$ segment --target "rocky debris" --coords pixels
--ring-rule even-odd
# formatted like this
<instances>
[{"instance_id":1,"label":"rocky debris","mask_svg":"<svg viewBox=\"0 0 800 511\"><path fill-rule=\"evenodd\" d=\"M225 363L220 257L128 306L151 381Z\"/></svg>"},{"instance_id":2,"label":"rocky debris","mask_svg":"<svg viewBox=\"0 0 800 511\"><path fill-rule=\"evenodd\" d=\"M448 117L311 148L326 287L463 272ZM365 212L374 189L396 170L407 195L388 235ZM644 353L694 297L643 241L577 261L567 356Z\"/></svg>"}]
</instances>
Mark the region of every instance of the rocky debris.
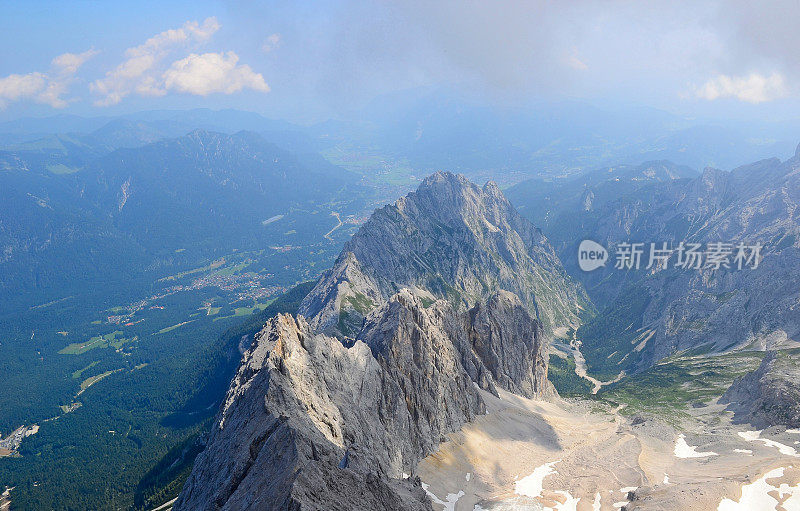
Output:
<instances>
[{"instance_id":1,"label":"rocky debris","mask_svg":"<svg viewBox=\"0 0 800 511\"><path fill-rule=\"evenodd\" d=\"M735 412L734 421L748 423L762 429L772 426L780 425L789 428L800 428L800 351L785 351L781 352L769 351L757 369L736 380L722 398L722 402L729 403L728 408Z\"/></svg>"},{"instance_id":2,"label":"rocky debris","mask_svg":"<svg viewBox=\"0 0 800 511\"><path fill-rule=\"evenodd\" d=\"M514 209L493 182L479 188L462 176L440 172L425 179L416 191L376 211L345 246L334 266L325 273L303 302L299 311L316 330L352 337L360 328L366 315L402 288L412 288L424 296L447 299L459 310L466 310L501 288L515 293L533 316L541 320L548 333L553 327L577 324L580 306L589 304L584 291L569 278L546 238Z\"/></svg>"},{"instance_id":3,"label":"rocky debris","mask_svg":"<svg viewBox=\"0 0 800 511\"><path fill-rule=\"evenodd\" d=\"M404 474L412 474L418 462L437 448L447 435L487 410L478 387L497 394L496 385L533 396L541 393L546 380L545 347L539 322L532 318L515 295L502 291L467 313L460 313L442 299L428 306L410 290L402 290L368 315L363 328L351 342L345 343L321 333L316 333L302 317L279 315L269 320L248 352L232 382L203 453L199 456L175 509L328 509L357 510L392 509L432 509L418 478L404 478Z\"/></svg>"}]
</instances>

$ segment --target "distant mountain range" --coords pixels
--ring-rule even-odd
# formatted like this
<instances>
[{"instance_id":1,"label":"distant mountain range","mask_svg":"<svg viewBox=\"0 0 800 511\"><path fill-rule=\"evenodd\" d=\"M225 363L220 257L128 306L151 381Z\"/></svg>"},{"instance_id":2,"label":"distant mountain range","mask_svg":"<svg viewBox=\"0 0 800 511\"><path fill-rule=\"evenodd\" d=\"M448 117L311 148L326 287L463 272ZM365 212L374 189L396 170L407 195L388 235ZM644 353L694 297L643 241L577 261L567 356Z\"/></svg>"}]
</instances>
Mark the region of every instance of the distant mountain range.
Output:
<instances>
[{"instance_id":1,"label":"distant mountain range","mask_svg":"<svg viewBox=\"0 0 800 511\"><path fill-rule=\"evenodd\" d=\"M293 152L320 152L360 169L368 162L375 166L366 170L372 174L382 166L397 167L404 177L423 176L442 169L463 173L472 178L493 179L503 186L533 177L574 175L594 168L613 165L638 165L645 161L667 160L699 170L707 166L730 169L748 162L777 155L791 155L795 140L785 134L795 132L800 126L793 122L772 123L716 122L685 118L652 108L599 108L585 102L564 100L517 108L480 104L449 90L421 89L395 93L376 98L363 109L345 118L333 119L306 126L270 119L255 113L232 110L147 111L115 117L85 118L67 115L39 119L31 118L0 123L0 148L8 150L81 145L96 152L112 147L131 147L158 139L177 137L195 129L231 134L243 130L259 133L277 145Z\"/></svg>"},{"instance_id":2,"label":"distant mountain range","mask_svg":"<svg viewBox=\"0 0 800 511\"><path fill-rule=\"evenodd\" d=\"M581 280L601 313L577 332L583 341L590 368L604 374L642 370L673 354L689 352L719 352L736 348L773 349L800 346L800 317L796 310L800 303L800 241L800 187L800 152L789 160L767 159L728 172L709 168L694 178L688 170L663 162L628 168L601 170L574 180L559 182L529 181L507 191L526 216L543 226L570 274ZM673 253L670 268L645 270L650 242L677 248L681 242L706 244L720 242L729 244L728 268L703 267L699 269L674 268L678 253ZM640 271L615 269L615 260L595 272L583 272L577 266L578 244L588 238L612 250L627 242L643 242L646 249ZM735 267L735 245L761 245L763 258L756 269Z\"/></svg>"},{"instance_id":3,"label":"distant mountain range","mask_svg":"<svg viewBox=\"0 0 800 511\"><path fill-rule=\"evenodd\" d=\"M625 164L636 165L648 160L668 160L697 169L707 166L729 169L757 159L790 154L796 141L785 136L799 127L709 122L687 119L652 108L599 108L586 102L565 100L512 108L479 104L444 90L399 93L375 99L363 114L374 131L371 141L391 154L407 159L411 166L431 171L446 169L472 176L512 183L531 177L571 175L602 166Z\"/></svg>"},{"instance_id":4,"label":"distant mountain range","mask_svg":"<svg viewBox=\"0 0 800 511\"><path fill-rule=\"evenodd\" d=\"M264 248L263 221L297 208L312 210L339 197L347 190L356 195L358 177L313 154L296 154L273 145L256 133L240 132L232 135L196 130L181 137L148 142L159 137L143 126L121 121L81 138L56 136L0 154L0 303L24 302L24 294L44 301L50 292L64 296L92 281L118 282L177 257L199 260L226 248ZM188 254L175 256L184 249Z\"/></svg>"}]
</instances>

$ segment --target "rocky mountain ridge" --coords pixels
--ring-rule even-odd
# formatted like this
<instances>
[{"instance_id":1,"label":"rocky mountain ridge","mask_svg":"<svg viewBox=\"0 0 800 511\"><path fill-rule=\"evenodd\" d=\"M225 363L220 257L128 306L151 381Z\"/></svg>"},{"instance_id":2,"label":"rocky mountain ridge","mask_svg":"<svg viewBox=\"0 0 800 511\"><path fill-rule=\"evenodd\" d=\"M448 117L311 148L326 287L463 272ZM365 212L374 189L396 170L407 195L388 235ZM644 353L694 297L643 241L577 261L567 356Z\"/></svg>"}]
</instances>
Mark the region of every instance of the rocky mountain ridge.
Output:
<instances>
[{"instance_id":1,"label":"rocky mountain ridge","mask_svg":"<svg viewBox=\"0 0 800 511\"><path fill-rule=\"evenodd\" d=\"M417 479L408 476L420 460L434 451L445 436L486 411L481 391L497 394L497 386L533 397L547 392L545 350L540 324L529 315L517 297L507 292L499 293L467 313L458 313L443 299L427 306L409 290L403 290L367 316L364 327L349 345L324 334L315 333L305 318L280 315L269 320L242 361L204 449L174 509L395 509L432 509Z\"/></svg>"},{"instance_id":2,"label":"rocky mountain ridge","mask_svg":"<svg viewBox=\"0 0 800 511\"><path fill-rule=\"evenodd\" d=\"M471 307L500 288L515 293L534 316L541 320L547 332L555 328L576 325L582 308L591 307L584 292L566 273L545 236L515 210L493 182L479 188L462 176L440 171L424 180L416 191L392 204L377 210L344 247L340 256L302 303L299 314L304 315L315 329L347 336L357 332L369 310L382 304L401 287L413 288L428 299L445 298L461 310Z\"/></svg>"},{"instance_id":3,"label":"rocky mountain ridge","mask_svg":"<svg viewBox=\"0 0 800 511\"><path fill-rule=\"evenodd\" d=\"M439 173L426 180L415 193L375 213L347 245L333 268L324 275L303 302L297 316L279 315L269 320L246 353L220 410L203 452L199 457L174 509L431 509L431 503L414 475L417 463L436 449L446 436L487 411L484 396L504 390L534 399L553 392L547 378L548 334L542 322L575 321L580 287L570 281L543 235L515 212L494 184L479 188L457 175Z\"/></svg>"}]
</instances>

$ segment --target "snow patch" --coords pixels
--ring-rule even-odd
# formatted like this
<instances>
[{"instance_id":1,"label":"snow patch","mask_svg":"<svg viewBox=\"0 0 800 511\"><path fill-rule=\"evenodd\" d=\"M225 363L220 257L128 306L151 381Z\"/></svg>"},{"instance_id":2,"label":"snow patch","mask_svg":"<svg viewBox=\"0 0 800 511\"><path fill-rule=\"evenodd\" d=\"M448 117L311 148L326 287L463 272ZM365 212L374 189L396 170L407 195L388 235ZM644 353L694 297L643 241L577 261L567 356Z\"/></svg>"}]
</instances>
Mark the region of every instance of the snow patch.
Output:
<instances>
[{"instance_id":1,"label":"snow patch","mask_svg":"<svg viewBox=\"0 0 800 511\"><path fill-rule=\"evenodd\" d=\"M778 478L784 476L784 468L778 468L768 472L753 483L742 486L742 495L738 502L727 498L723 499L718 506L718 511L776 511L780 504L784 510L800 509L800 484L792 487L785 483L777 487L767 482L768 479ZM769 493L777 492L777 499Z\"/></svg>"},{"instance_id":2,"label":"snow patch","mask_svg":"<svg viewBox=\"0 0 800 511\"><path fill-rule=\"evenodd\" d=\"M564 497L565 499L565 503L557 503L552 511L577 511L577 505L580 500L580 498L571 497L573 496L569 492L565 491L555 491L555 493Z\"/></svg>"},{"instance_id":3,"label":"snow patch","mask_svg":"<svg viewBox=\"0 0 800 511\"><path fill-rule=\"evenodd\" d=\"M433 503L438 504L444 506L444 511L455 511L455 506L458 500L465 495L464 491L460 491L456 494L448 494L445 501L443 501L436 496L436 495L429 491L430 486L423 482L422 487Z\"/></svg>"},{"instance_id":4,"label":"snow patch","mask_svg":"<svg viewBox=\"0 0 800 511\"><path fill-rule=\"evenodd\" d=\"M780 453L789 456L800 457L797 453L796 449L792 447L769 439L761 438L761 430L756 431L752 431L738 432L738 435L745 440L749 442L759 441L763 443L767 446L777 448Z\"/></svg>"},{"instance_id":5,"label":"snow patch","mask_svg":"<svg viewBox=\"0 0 800 511\"><path fill-rule=\"evenodd\" d=\"M680 434L676 442L674 450L674 455L678 458L700 458L719 455L713 451L701 452L697 452L697 447L688 445L683 434Z\"/></svg>"},{"instance_id":6,"label":"snow patch","mask_svg":"<svg viewBox=\"0 0 800 511\"><path fill-rule=\"evenodd\" d=\"M540 497L543 490L543 480L549 475L558 473L552 467L561 460L552 462L546 463L538 467L529 475L515 482L515 493L532 498Z\"/></svg>"}]
</instances>

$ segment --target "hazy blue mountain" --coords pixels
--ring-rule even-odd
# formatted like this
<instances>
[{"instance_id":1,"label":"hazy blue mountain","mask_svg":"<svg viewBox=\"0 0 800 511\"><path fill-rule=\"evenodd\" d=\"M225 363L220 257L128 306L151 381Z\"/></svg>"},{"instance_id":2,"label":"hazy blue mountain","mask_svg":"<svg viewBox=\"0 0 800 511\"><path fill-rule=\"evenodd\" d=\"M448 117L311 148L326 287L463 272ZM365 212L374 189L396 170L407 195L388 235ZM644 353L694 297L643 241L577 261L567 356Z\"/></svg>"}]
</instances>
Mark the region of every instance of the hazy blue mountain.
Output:
<instances>
[{"instance_id":1,"label":"hazy blue mountain","mask_svg":"<svg viewBox=\"0 0 800 511\"><path fill-rule=\"evenodd\" d=\"M728 172L710 168L694 178L654 179L639 181L630 177L593 184L587 182L582 193L574 184L569 194L569 187L540 183L539 189L529 182L509 191L511 197L526 204L539 203L543 197L557 196L547 208L522 208L523 214L542 219L545 233L549 235L568 271L582 282L600 311L597 317L577 330L590 368L605 374L646 369L665 357L690 351L721 352L733 349L776 349L797 346L800 339L800 323L795 312L800 284L796 270L800 261L798 214L800 199L797 176L800 166L800 153L789 160L767 159ZM690 269L675 268L677 254L673 254L669 268L646 270L650 243L667 243L675 249L681 241L702 243L702 251L712 242L763 246L762 259L756 269L737 269L730 254L729 267ZM616 270L613 259L603 268L587 273L577 269L577 244L589 238L613 250L624 242L644 242L646 250L639 270Z\"/></svg>"},{"instance_id":2,"label":"hazy blue mountain","mask_svg":"<svg viewBox=\"0 0 800 511\"><path fill-rule=\"evenodd\" d=\"M729 169L751 161L776 155L791 155L794 146L793 139L785 137L786 128L776 137L775 126L735 123L712 123L685 118L652 108L623 106L599 108L587 102L566 100L511 107L476 102L445 90L413 90L382 96L372 101L362 114L362 126L351 125L347 139L370 144L418 169L430 171L446 169L512 184L530 177L570 175L597 167L623 164L638 165L645 161L668 160L697 169L710 165Z\"/></svg>"},{"instance_id":3,"label":"hazy blue mountain","mask_svg":"<svg viewBox=\"0 0 800 511\"><path fill-rule=\"evenodd\" d=\"M174 257L175 250L186 249L196 257L205 257L221 248L263 248L264 220L289 213L291 208L306 208L309 212L334 199L356 184L356 177L315 155L296 155L279 148L253 133L243 132L233 135L196 131L185 136L133 148L120 149L91 159L81 167L67 167L65 158L49 160L49 152L34 158L28 153L0 152L0 263L0 287L4 299L16 300L19 289L35 294L47 289L64 293L85 282L110 278L114 281L153 265L158 257ZM132 140L126 134L151 134L146 130L132 131L126 122L120 131L113 126L103 132L118 143Z\"/></svg>"},{"instance_id":4,"label":"hazy blue mountain","mask_svg":"<svg viewBox=\"0 0 800 511\"><path fill-rule=\"evenodd\" d=\"M34 135L61 133L86 133L97 129L113 119L113 117L108 116L86 117L69 114L61 114L57 115L44 117L31 117L21 118L9 121L0 122L0 133L11 133L25 135Z\"/></svg>"},{"instance_id":5,"label":"hazy blue mountain","mask_svg":"<svg viewBox=\"0 0 800 511\"><path fill-rule=\"evenodd\" d=\"M697 176L697 172L688 167L680 166L668 161L655 161L637 165L621 165L598 168L573 177L554 179L533 178L522 182L509 188L505 193L520 211L535 224L553 233L557 249L564 248L560 245L573 241L564 235L572 232L576 225L595 218L595 212L608 203L634 193L640 189L656 183Z\"/></svg>"},{"instance_id":6,"label":"hazy blue mountain","mask_svg":"<svg viewBox=\"0 0 800 511\"><path fill-rule=\"evenodd\" d=\"M114 117L83 117L71 115L64 115L39 118L26 118L0 123L0 148L17 151L39 151L45 149L63 149L60 139L66 139L63 145L74 141L108 152L117 148L136 147L162 139L179 137L197 129L232 134L244 130L259 133L278 145L293 151L309 151L319 147L319 142L307 134L305 128L284 121L270 119L256 113L229 109L225 110L195 109L191 110L158 110L138 112Z\"/></svg>"},{"instance_id":7,"label":"hazy blue mountain","mask_svg":"<svg viewBox=\"0 0 800 511\"><path fill-rule=\"evenodd\" d=\"M85 138L95 145L105 147L110 151L122 148L133 148L142 146L168 137L171 133L168 131L158 129L153 125L145 122L126 119L115 119L88 134Z\"/></svg>"},{"instance_id":8,"label":"hazy blue mountain","mask_svg":"<svg viewBox=\"0 0 800 511\"><path fill-rule=\"evenodd\" d=\"M235 240L239 243L252 236L264 220L286 212L293 204L313 208L327 201L345 186L354 184L355 177L318 157L300 157L272 145L254 133L242 132L233 135L196 131L183 137L155 143L136 149L121 149L95 162L85 173L85 196L109 217L118 228L132 235L148 246L178 248L190 242L215 245L225 240Z\"/></svg>"}]
</instances>

